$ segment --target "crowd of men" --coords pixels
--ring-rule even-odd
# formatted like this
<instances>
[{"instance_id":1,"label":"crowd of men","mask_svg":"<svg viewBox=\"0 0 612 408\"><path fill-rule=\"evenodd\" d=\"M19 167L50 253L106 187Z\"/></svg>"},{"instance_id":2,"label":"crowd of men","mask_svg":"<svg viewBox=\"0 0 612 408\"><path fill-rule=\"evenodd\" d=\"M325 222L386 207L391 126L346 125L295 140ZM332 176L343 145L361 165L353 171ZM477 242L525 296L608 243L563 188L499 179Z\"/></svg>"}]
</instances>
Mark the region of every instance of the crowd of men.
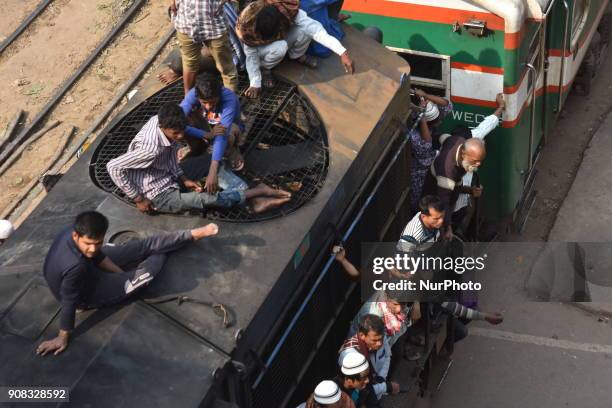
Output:
<instances>
[{"instance_id":1,"label":"crowd of men","mask_svg":"<svg viewBox=\"0 0 612 408\"><path fill-rule=\"evenodd\" d=\"M333 52L339 56L346 72L353 73L355 64L339 40L343 36L337 24L348 17L339 13L341 1L329 1L323 18L313 19L300 7L300 0L257 0L247 5L237 17L235 27L228 24L226 4L221 0L172 0L169 10L175 24L182 57L182 72L163 72L161 81L172 81L182 74L185 96L180 104L166 103L139 131L124 154L108 162L107 171L117 187L144 213L169 213L244 206L257 214L278 207L291 200L291 193L262 184L251 186L237 174L244 168L245 160L240 151L244 138L244 119L237 93L239 68L242 58L249 78L248 97L258 98L262 87L274 87L273 68L286 58L316 69L316 53ZM190 243L217 234L218 228L214 223L188 231L171 232L115 246L103 244L109 222L104 215L91 211L78 214L74 223L59 234L51 246L44 264L44 275L52 292L61 303L60 330L56 338L42 342L36 350L38 354L59 354L67 348L77 312L82 309L95 308L120 302L151 282L160 272L169 253ZM412 154L411 203L416 213L398 238L397 249L403 252L415 252L421 244L452 239L456 234L465 233L473 218L475 201L481 196L483 189L474 173L486 159L485 136L498 125L504 102L500 93L497 98L498 109L474 129L458 128L442 135L438 130L444 116L452 111L453 105L447 99L416 90L421 106L417 125L408 133ZM417 329L422 312L435 314L446 313L456 318L453 335L455 342L467 336L467 322L481 319L495 325L504 320L500 313L482 313L474 306L450 300L424 309L419 302L401 302L390 293L377 291L365 302L351 323L346 339L338 349L338 375L320 382L303 407L379 407L383 396L402 392L403 386L392 379L394 362L398 358L417 360L423 357L423 340ZM348 260L344 247L335 248L336 259L350 278L358 279L361 271ZM202 48L208 49L219 73L201 72ZM191 157L205 157L188 173L182 165ZM323 46L323 51L312 50L313 41Z\"/></svg>"},{"instance_id":2,"label":"crowd of men","mask_svg":"<svg viewBox=\"0 0 612 408\"><path fill-rule=\"evenodd\" d=\"M184 97L180 104L166 103L136 134L126 152L107 163L107 171L117 187L143 213L175 213L241 206L254 213L261 213L283 205L291 200L291 192L261 184L251 186L236 174L244 168L245 161L240 151L244 138L245 127L238 94L238 67L243 56L250 83L245 95L254 98L260 97L261 87L275 86L271 70L286 57L315 70L317 57L307 54L312 40L325 47L323 51L310 50L315 54L323 55L330 50L339 55L346 72L353 74L354 63L339 40L343 35L337 23L346 17L338 13L342 3L331 2L318 21L309 17L300 7L300 0L257 0L247 5L236 19L235 25L227 24L235 10L223 0L171 0L169 8L177 33L181 54ZM219 228L213 223L190 231L178 231L129 242L124 245L103 245L109 222L103 214L90 211L79 214L73 223L56 237L45 259L44 275L51 291L61 304L60 329L56 338L42 342L36 350L38 354L59 354L67 348L77 311L115 304L132 295L152 281L162 269L168 253L197 240L216 234ZM204 47L212 57L218 72L202 72L202 51ZM158 79L167 82L178 78L178 72L163 72ZM2 219L2 241L12 232L12 227ZM185 164L191 157L200 158L189 166Z\"/></svg>"}]
</instances>

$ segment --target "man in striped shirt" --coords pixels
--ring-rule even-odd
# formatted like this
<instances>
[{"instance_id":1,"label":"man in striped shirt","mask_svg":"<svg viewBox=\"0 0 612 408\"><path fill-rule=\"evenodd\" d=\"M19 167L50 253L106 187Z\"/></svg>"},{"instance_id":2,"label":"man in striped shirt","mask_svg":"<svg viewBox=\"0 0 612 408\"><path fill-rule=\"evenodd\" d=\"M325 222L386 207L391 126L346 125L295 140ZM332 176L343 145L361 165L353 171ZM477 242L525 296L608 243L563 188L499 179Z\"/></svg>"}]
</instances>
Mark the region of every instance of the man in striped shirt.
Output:
<instances>
[{"instance_id":1,"label":"man in striped shirt","mask_svg":"<svg viewBox=\"0 0 612 408\"><path fill-rule=\"evenodd\" d=\"M173 213L195 210L203 210L209 207L229 208L243 203L248 200L254 213L262 212L279 206L289 201L292 195L288 192L261 184L250 190L245 182L221 166L219 173L219 186L225 190L212 194L203 191L202 184L186 177L177 160L179 141L183 140L186 132L195 137L203 137L194 133L203 131L186 126L186 119L182 109L176 104L168 103L162 106L158 114L150 119L135 137L126 153L108 162L107 170L114 183L122 190L129 199L133 200L140 211L147 213L154 211ZM179 180L182 185L186 191L182 191L179 185Z\"/></svg>"},{"instance_id":2,"label":"man in striped shirt","mask_svg":"<svg viewBox=\"0 0 612 408\"><path fill-rule=\"evenodd\" d=\"M440 235L440 229L444 222L446 210L440 198L436 196L427 195L421 198L419 204L420 210L405 227L400 238L397 245L397 249L403 252L412 252L421 244L431 242L436 242Z\"/></svg>"}]
</instances>

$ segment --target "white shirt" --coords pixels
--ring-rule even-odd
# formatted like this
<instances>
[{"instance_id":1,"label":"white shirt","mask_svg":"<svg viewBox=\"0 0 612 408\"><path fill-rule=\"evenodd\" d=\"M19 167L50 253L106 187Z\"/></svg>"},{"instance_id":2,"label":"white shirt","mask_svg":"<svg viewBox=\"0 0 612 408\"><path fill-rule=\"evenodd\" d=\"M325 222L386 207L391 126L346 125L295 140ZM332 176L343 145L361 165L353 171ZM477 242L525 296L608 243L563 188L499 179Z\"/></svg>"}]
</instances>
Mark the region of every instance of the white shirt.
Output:
<instances>
[{"instance_id":1,"label":"white shirt","mask_svg":"<svg viewBox=\"0 0 612 408\"><path fill-rule=\"evenodd\" d=\"M291 29L297 29L301 30L309 37L316 42L328 48L337 55L342 55L346 50L336 38L328 34L324 27L317 21L309 17L306 12L300 9L295 18ZM261 79L260 64L258 52L258 47L253 47L243 44L246 58L246 68L249 76L251 87L261 88Z\"/></svg>"}]
</instances>

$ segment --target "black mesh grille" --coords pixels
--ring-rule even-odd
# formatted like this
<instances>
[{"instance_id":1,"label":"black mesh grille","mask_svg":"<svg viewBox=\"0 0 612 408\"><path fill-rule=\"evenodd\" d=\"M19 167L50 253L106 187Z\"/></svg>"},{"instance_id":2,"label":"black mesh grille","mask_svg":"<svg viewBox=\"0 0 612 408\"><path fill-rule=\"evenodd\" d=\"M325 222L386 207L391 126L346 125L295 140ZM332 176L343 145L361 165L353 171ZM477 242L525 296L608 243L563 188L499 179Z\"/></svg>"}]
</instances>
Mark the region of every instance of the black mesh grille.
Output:
<instances>
[{"instance_id":1,"label":"black mesh grille","mask_svg":"<svg viewBox=\"0 0 612 408\"><path fill-rule=\"evenodd\" d=\"M251 185L262 183L292 192L292 200L280 208L261 214L251 214L244 206L230 209L211 209L205 214L208 218L234 222L247 222L273 218L293 212L318 193L325 179L328 163L328 152L325 130L317 114L307 101L299 95L295 86L288 82L279 79L276 87L269 90L265 89L261 97L254 101L241 97L242 112L246 119L246 142L242 149L246 164L245 169L239 175ZM102 189L111 193L127 203L132 204L114 184L107 172L106 165L110 160L126 152L129 145L135 135L151 116L155 115L163 104L169 102L179 103L183 96L182 82L177 82L155 94L129 113L108 132L94 153L90 171L94 183ZM240 81L240 93L248 87L248 79L243 76Z\"/></svg>"}]
</instances>

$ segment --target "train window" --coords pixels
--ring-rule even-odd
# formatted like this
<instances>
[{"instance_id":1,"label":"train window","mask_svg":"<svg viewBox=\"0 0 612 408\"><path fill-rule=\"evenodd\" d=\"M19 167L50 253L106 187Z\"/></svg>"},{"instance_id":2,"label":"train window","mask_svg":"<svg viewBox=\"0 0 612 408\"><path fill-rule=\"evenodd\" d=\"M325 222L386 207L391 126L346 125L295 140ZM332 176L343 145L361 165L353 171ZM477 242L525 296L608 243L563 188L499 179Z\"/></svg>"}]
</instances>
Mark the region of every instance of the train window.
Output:
<instances>
[{"instance_id":1,"label":"train window","mask_svg":"<svg viewBox=\"0 0 612 408\"><path fill-rule=\"evenodd\" d=\"M423 89L430 93L445 97L449 97L450 87L450 57L431 53L424 52L391 47L386 47L395 52L410 64L411 70L411 83L415 86Z\"/></svg>"},{"instance_id":2,"label":"train window","mask_svg":"<svg viewBox=\"0 0 612 408\"><path fill-rule=\"evenodd\" d=\"M572 32L571 30L572 38L572 49L575 49L578 43L579 37L585 27L588 15L588 12L591 1L589 0L574 0L573 12L572 19Z\"/></svg>"}]
</instances>

